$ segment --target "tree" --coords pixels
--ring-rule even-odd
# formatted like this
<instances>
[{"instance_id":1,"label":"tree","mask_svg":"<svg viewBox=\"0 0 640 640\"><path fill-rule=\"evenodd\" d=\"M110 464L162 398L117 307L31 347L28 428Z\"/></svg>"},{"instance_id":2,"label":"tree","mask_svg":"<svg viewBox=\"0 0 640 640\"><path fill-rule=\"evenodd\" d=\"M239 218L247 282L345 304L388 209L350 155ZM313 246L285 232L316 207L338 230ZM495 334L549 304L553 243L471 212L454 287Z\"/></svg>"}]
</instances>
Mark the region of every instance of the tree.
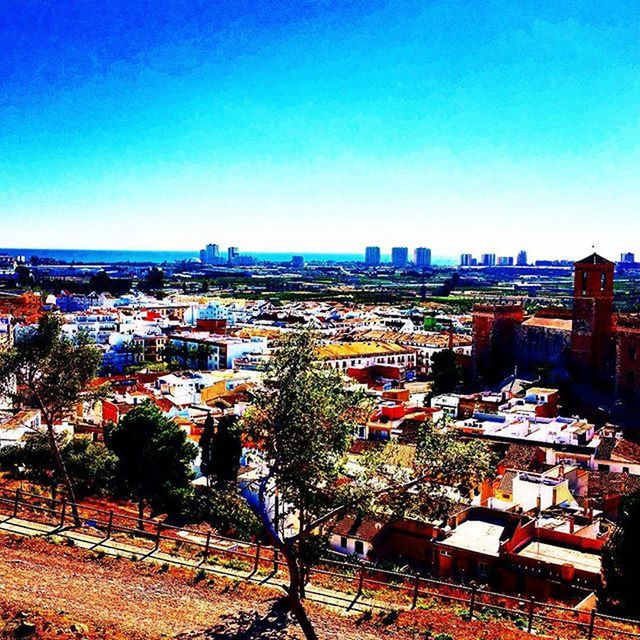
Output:
<instances>
[{"instance_id":1,"label":"tree","mask_svg":"<svg viewBox=\"0 0 640 640\"><path fill-rule=\"evenodd\" d=\"M202 433L199 440L200 453L201 457L201 463L200 468L202 473L207 479L209 485L212 472L212 451L213 439L215 432L215 425L214 420L210 413L208 413L205 419Z\"/></svg>"},{"instance_id":2,"label":"tree","mask_svg":"<svg viewBox=\"0 0 640 640\"><path fill-rule=\"evenodd\" d=\"M215 479L216 486L220 488L228 484L236 482L242 450L241 441L236 423L238 418L234 416L220 416L216 430L213 419L209 413L205 421L204 428L199 443L201 451L201 469L211 485L211 479Z\"/></svg>"},{"instance_id":3,"label":"tree","mask_svg":"<svg viewBox=\"0 0 640 640\"><path fill-rule=\"evenodd\" d=\"M101 270L91 276L89 282L89 286L92 291L99 292L112 292L114 284L110 276L106 272L105 270Z\"/></svg>"},{"instance_id":4,"label":"tree","mask_svg":"<svg viewBox=\"0 0 640 640\"><path fill-rule=\"evenodd\" d=\"M197 446L188 440L186 433L172 420L166 417L154 403L147 401L128 412L117 425L108 425L105 431L105 443L117 456L116 473L122 484L121 491L138 502L138 527L143 531L144 507L148 504L154 512L179 512L182 501L190 494L193 475L191 465L197 454Z\"/></svg>"},{"instance_id":5,"label":"tree","mask_svg":"<svg viewBox=\"0 0 640 640\"><path fill-rule=\"evenodd\" d=\"M85 333L79 333L74 339L63 335L61 321L57 316L43 315L35 328L29 327L19 333L13 346L0 350L0 392L12 399L15 406L27 406L39 409L53 455L58 476L65 487L67 498L71 502L74 521L79 523L74 487L56 437L55 426L68 417L79 402L94 402L102 395L103 389L89 389L89 383L97 374L102 359L101 354Z\"/></svg>"},{"instance_id":6,"label":"tree","mask_svg":"<svg viewBox=\"0 0 640 640\"><path fill-rule=\"evenodd\" d=\"M148 291L151 290L161 290L163 286L164 282L164 274L162 269L156 266L149 269L145 276L143 285L143 289Z\"/></svg>"},{"instance_id":7,"label":"tree","mask_svg":"<svg viewBox=\"0 0 640 640\"><path fill-rule=\"evenodd\" d=\"M251 510L234 485L230 483L222 487L218 487L214 489L198 487L194 492L192 500L186 501L182 514L187 521L206 522L223 535L249 540L254 539L261 531L260 524Z\"/></svg>"},{"instance_id":8,"label":"tree","mask_svg":"<svg viewBox=\"0 0 640 640\"><path fill-rule=\"evenodd\" d=\"M114 486L116 458L105 446L85 438L72 438L65 434L56 436L59 448L69 474L74 480L74 489L77 496L81 498L93 495L108 495ZM0 469L12 472L17 468L24 467L24 478L40 484L49 484L53 488L62 482L50 444L45 434L35 432L27 437L23 445L13 445L0 449Z\"/></svg>"},{"instance_id":9,"label":"tree","mask_svg":"<svg viewBox=\"0 0 640 640\"><path fill-rule=\"evenodd\" d=\"M461 379L461 369L457 362L457 357L454 351L450 349L445 349L433 353L431 371L433 378L433 384L432 391L434 395L454 392Z\"/></svg>"},{"instance_id":10,"label":"tree","mask_svg":"<svg viewBox=\"0 0 640 640\"><path fill-rule=\"evenodd\" d=\"M346 388L340 374L315 364L317 341L307 330L291 334L282 342L267 369L265 386L257 392L255 402L243 417L242 426L253 442L257 443L263 460L261 476L254 491L244 493L248 503L258 518L271 544L283 554L289 573L288 599L290 607L307 639L318 638L303 605L308 569L326 546L328 531L333 522L351 512L361 513L379 508L391 516L404 511L408 503L422 505L423 513L442 513L449 504L447 484L462 487L478 481L489 473L491 456L481 443L464 444L454 435L425 432L414 469L407 470L372 457L364 460L356 473L346 462L356 425L367 419L371 407L364 396ZM411 501L405 498L411 491Z\"/></svg>"},{"instance_id":11,"label":"tree","mask_svg":"<svg viewBox=\"0 0 640 640\"><path fill-rule=\"evenodd\" d=\"M19 285L23 287L30 287L34 285L35 281L30 269L25 265L20 265L16 267L15 272L16 279Z\"/></svg>"},{"instance_id":12,"label":"tree","mask_svg":"<svg viewBox=\"0 0 640 640\"><path fill-rule=\"evenodd\" d=\"M637 586L637 581L640 570L640 557L637 552L637 543L640 538L640 490L625 497L621 505L619 518L616 527L602 550L602 585L598 594L598 598L603 607L620 615L638 617Z\"/></svg>"}]
</instances>

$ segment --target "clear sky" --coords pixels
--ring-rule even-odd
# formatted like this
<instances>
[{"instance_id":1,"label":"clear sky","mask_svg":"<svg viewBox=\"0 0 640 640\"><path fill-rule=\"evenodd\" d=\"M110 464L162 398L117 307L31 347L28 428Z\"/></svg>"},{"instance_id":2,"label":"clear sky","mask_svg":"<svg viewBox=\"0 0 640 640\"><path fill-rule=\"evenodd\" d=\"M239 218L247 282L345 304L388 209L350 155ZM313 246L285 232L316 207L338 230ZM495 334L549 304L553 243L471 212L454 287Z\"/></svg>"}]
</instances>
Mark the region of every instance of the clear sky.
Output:
<instances>
[{"instance_id":1,"label":"clear sky","mask_svg":"<svg viewBox=\"0 0 640 640\"><path fill-rule=\"evenodd\" d=\"M580 256L595 242L599 252L615 257L622 250L640 250L640 4L639 0L592 1L430 0L214 0L183 2L136 0L49 2L41 0L0 0L0 246L82 248L196 249L206 241L264 251L360 251L366 244L428 246L441 256L463 251L513 253L524 246L534 257Z\"/></svg>"}]
</instances>

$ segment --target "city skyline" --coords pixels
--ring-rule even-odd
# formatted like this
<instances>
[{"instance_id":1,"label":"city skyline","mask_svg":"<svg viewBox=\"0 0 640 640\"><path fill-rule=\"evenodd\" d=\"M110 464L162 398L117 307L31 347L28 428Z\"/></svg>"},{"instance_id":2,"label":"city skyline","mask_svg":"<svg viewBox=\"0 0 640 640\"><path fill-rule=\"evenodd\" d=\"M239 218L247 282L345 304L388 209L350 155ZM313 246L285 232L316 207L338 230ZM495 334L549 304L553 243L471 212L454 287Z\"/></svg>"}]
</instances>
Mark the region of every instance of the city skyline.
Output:
<instances>
[{"instance_id":1,"label":"city skyline","mask_svg":"<svg viewBox=\"0 0 640 640\"><path fill-rule=\"evenodd\" d=\"M637 175L640 162L637 116L639 99L636 3L620 2L615 5L539 3L535 8L516 3L488 3L480 9L458 1L329 3L300 1L278 4L202 6L190 13L172 5L155 6L152 12L134 3L85 4L72 13L45 6L11 2L4 9L3 59L0 63L3 98L0 104L0 235L5 246L179 250L199 245L198 238L219 228L220 244L248 246L254 251L355 252L376 241L382 225L388 246L404 246L407 237L428 237L434 256L451 255L481 245L501 255L513 251L513 233L525 234L531 256L580 255L597 240L601 254L619 255L618 233L640 234Z\"/></svg>"}]
</instances>

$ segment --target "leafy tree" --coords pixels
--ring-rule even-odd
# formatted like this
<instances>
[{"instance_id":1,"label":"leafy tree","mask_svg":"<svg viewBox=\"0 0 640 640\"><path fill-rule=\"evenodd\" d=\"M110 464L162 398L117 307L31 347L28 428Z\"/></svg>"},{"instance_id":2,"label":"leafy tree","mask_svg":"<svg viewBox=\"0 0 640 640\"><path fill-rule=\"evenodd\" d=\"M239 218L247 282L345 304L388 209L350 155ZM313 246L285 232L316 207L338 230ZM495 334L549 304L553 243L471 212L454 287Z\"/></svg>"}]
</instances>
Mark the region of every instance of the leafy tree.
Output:
<instances>
[{"instance_id":1,"label":"leafy tree","mask_svg":"<svg viewBox=\"0 0 640 640\"><path fill-rule=\"evenodd\" d=\"M215 425L214 420L209 412L204 420L203 431L200 437L199 442L201 461L200 467L202 474L206 477L209 485L212 472L212 450L213 440L215 433Z\"/></svg>"},{"instance_id":2,"label":"leafy tree","mask_svg":"<svg viewBox=\"0 0 640 640\"><path fill-rule=\"evenodd\" d=\"M81 498L92 495L106 495L110 493L114 485L116 459L114 455L103 445L84 438L72 438L67 435L57 435L56 440L69 475L74 478L74 487L77 497ZM46 435L36 432L28 436L22 446L14 445L0 449L0 469L12 472L18 467L25 467L25 478L40 484L50 484L53 488L62 482L50 444Z\"/></svg>"},{"instance_id":3,"label":"leafy tree","mask_svg":"<svg viewBox=\"0 0 640 640\"><path fill-rule=\"evenodd\" d=\"M73 339L63 335L60 318L50 315L43 315L35 328L27 328L17 335L14 345L0 350L0 392L12 399L15 406L27 406L39 409L54 458L58 476L65 487L67 498L71 501L74 520L79 523L74 486L59 446L54 427L68 417L79 402L94 402L102 395L102 389L88 389L90 381L96 376L102 359L101 354L86 334L80 333Z\"/></svg>"},{"instance_id":4,"label":"leafy tree","mask_svg":"<svg viewBox=\"0 0 640 640\"><path fill-rule=\"evenodd\" d=\"M247 540L254 539L262 530L259 522L233 483L229 483L223 486L219 486L214 489L200 488L194 492L192 500L186 502L183 511L183 516L190 521L206 522L222 534Z\"/></svg>"},{"instance_id":5,"label":"leafy tree","mask_svg":"<svg viewBox=\"0 0 640 640\"><path fill-rule=\"evenodd\" d=\"M143 289L147 291L152 290L160 290L163 288L164 280L164 274L162 269L156 266L151 267L145 275L143 283Z\"/></svg>"},{"instance_id":6,"label":"leafy tree","mask_svg":"<svg viewBox=\"0 0 640 640\"><path fill-rule=\"evenodd\" d=\"M122 491L138 503L139 529L144 530L144 507L148 504L154 512L179 512L181 503L190 495L192 475L191 465L197 454L197 446L188 440L185 432L172 420L166 417L155 404L148 401L129 411L117 425L108 425L105 431L105 442L117 457L116 474L122 482Z\"/></svg>"},{"instance_id":7,"label":"leafy tree","mask_svg":"<svg viewBox=\"0 0 640 640\"><path fill-rule=\"evenodd\" d=\"M239 435L236 416L220 416L216 430L212 416L208 414L205 420L203 431L199 443L201 451L201 472L207 477L210 485L212 478L219 488L236 482L242 450L241 440Z\"/></svg>"},{"instance_id":8,"label":"leafy tree","mask_svg":"<svg viewBox=\"0 0 640 640\"><path fill-rule=\"evenodd\" d=\"M91 276L89 282L89 287L92 291L99 292L106 292L104 291L112 292L113 288L113 282L110 276L103 270L101 270Z\"/></svg>"},{"instance_id":9,"label":"leafy tree","mask_svg":"<svg viewBox=\"0 0 640 640\"><path fill-rule=\"evenodd\" d=\"M265 387L256 393L256 401L243 417L242 425L253 442L258 442L263 461L261 477L252 491L245 491L245 496L270 541L284 556L289 572L288 598L291 609L307 638L313 640L317 636L303 606L308 569L326 546L328 530L333 522L350 512L363 513L376 508L391 516L404 511L408 503L421 504L421 514L442 513L451 503L444 485L465 487L487 476L491 463L491 456L481 443L465 444L452 435L441 435L432 430L424 434L422 446L418 448L415 467L407 469L389 464L388 459L365 458L356 473L346 462L356 425L368 417L370 407L363 395L346 389L339 373L315 365L317 342L309 331L290 334L281 344L267 371Z\"/></svg>"},{"instance_id":10,"label":"leafy tree","mask_svg":"<svg viewBox=\"0 0 640 640\"><path fill-rule=\"evenodd\" d=\"M457 357L454 351L450 349L444 349L433 354L431 371L433 378L433 384L432 391L434 395L453 392L461 380L461 369L457 362Z\"/></svg>"},{"instance_id":11,"label":"leafy tree","mask_svg":"<svg viewBox=\"0 0 640 640\"><path fill-rule=\"evenodd\" d=\"M640 537L640 490L624 498L620 511L619 519L616 527L602 550L602 585L599 591L599 601L605 609L627 616L638 617L637 582L640 569L640 556L637 552L637 544Z\"/></svg>"},{"instance_id":12,"label":"leafy tree","mask_svg":"<svg viewBox=\"0 0 640 640\"><path fill-rule=\"evenodd\" d=\"M35 281L30 269L25 265L20 265L16 267L15 272L16 279L19 285L23 287L30 287L34 285Z\"/></svg>"}]
</instances>

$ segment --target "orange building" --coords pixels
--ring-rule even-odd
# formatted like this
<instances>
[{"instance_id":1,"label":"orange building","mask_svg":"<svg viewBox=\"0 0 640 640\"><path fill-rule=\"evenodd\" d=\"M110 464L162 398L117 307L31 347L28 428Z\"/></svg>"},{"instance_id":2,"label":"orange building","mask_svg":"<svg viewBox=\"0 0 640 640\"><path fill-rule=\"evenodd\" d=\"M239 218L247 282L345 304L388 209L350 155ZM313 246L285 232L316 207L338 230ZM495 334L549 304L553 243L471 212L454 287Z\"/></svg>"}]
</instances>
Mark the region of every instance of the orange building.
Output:
<instances>
[{"instance_id":1,"label":"orange building","mask_svg":"<svg viewBox=\"0 0 640 640\"><path fill-rule=\"evenodd\" d=\"M10 314L17 320L29 323L36 322L42 313L42 302L40 294L29 291L19 294L15 294L4 292L0 293L0 314Z\"/></svg>"}]
</instances>

